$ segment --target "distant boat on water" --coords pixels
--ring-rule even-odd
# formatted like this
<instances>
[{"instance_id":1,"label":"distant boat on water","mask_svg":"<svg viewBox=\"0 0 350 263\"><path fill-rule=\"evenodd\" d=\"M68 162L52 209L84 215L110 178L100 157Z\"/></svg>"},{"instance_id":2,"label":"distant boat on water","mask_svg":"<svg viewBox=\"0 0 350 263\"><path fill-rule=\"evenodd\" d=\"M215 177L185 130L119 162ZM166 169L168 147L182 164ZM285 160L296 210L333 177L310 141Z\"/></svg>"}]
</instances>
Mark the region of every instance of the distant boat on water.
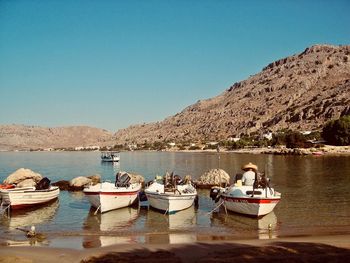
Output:
<instances>
[{"instance_id":1,"label":"distant boat on water","mask_svg":"<svg viewBox=\"0 0 350 263\"><path fill-rule=\"evenodd\" d=\"M101 161L106 162L119 162L120 160L120 153L117 151L102 151L101 154Z\"/></svg>"},{"instance_id":2,"label":"distant boat on water","mask_svg":"<svg viewBox=\"0 0 350 263\"><path fill-rule=\"evenodd\" d=\"M324 155L324 152L320 151L316 151L318 152L312 152L312 154L316 156L320 156Z\"/></svg>"}]
</instances>

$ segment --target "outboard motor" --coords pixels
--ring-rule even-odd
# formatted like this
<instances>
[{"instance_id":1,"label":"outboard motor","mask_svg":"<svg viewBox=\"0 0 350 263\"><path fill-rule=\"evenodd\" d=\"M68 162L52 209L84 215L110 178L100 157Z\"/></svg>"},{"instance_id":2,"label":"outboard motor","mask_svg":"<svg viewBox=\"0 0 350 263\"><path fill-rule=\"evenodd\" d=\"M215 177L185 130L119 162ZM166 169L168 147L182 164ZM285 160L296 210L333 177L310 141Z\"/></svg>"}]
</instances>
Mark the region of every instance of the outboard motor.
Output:
<instances>
[{"instance_id":1,"label":"outboard motor","mask_svg":"<svg viewBox=\"0 0 350 263\"><path fill-rule=\"evenodd\" d=\"M173 180L174 184L179 185L181 185L182 184L182 180L181 176L177 175L174 175Z\"/></svg>"},{"instance_id":2,"label":"outboard motor","mask_svg":"<svg viewBox=\"0 0 350 263\"><path fill-rule=\"evenodd\" d=\"M126 173L123 174L117 178L115 179L117 180L115 184L118 187L128 187L130 184L129 183L131 179L129 175Z\"/></svg>"},{"instance_id":3,"label":"outboard motor","mask_svg":"<svg viewBox=\"0 0 350 263\"><path fill-rule=\"evenodd\" d=\"M210 198L216 202L217 202L219 198L217 198L220 192L220 188L218 187L213 187L212 189L211 187L210 194Z\"/></svg>"},{"instance_id":4,"label":"outboard motor","mask_svg":"<svg viewBox=\"0 0 350 263\"><path fill-rule=\"evenodd\" d=\"M140 191L138 195L139 199L139 201L144 202L142 201L147 201L148 200L146 195L144 191Z\"/></svg>"},{"instance_id":5,"label":"outboard motor","mask_svg":"<svg viewBox=\"0 0 350 263\"><path fill-rule=\"evenodd\" d=\"M49 189L50 185L50 180L46 177L43 178L38 182L36 186L36 190L42 190Z\"/></svg>"}]
</instances>

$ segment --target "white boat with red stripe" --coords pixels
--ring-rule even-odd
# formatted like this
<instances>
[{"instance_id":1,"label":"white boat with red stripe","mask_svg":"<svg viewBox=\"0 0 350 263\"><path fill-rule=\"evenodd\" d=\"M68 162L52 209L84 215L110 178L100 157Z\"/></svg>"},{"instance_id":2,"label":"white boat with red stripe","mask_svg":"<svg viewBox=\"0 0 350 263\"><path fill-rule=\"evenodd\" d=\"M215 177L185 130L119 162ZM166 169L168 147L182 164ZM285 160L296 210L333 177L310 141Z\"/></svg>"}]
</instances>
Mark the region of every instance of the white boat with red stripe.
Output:
<instances>
[{"instance_id":1,"label":"white boat with red stripe","mask_svg":"<svg viewBox=\"0 0 350 263\"><path fill-rule=\"evenodd\" d=\"M34 187L27 187L7 189L1 189L1 202L2 206L10 206L11 209L20 209L32 206L36 206L47 203L58 198L60 191L57 186L50 186L46 189L37 189Z\"/></svg>"},{"instance_id":2,"label":"white boat with red stripe","mask_svg":"<svg viewBox=\"0 0 350 263\"><path fill-rule=\"evenodd\" d=\"M86 187L83 191L85 195L93 207L97 208L96 212L99 211L102 213L113 210L129 206L135 203L138 199L138 195L142 187L141 183L129 183L130 178L126 173L120 177L115 183L107 182L100 183Z\"/></svg>"},{"instance_id":3,"label":"white boat with red stripe","mask_svg":"<svg viewBox=\"0 0 350 263\"><path fill-rule=\"evenodd\" d=\"M259 174L257 165L249 163L241 167L245 173L236 175L234 184L226 188L218 187L213 187L210 193L210 197L217 202L221 199L221 202L227 210L238 213L255 217L261 217L272 212L275 207L281 199L281 194L273 189L270 185L269 180L264 173Z\"/></svg>"},{"instance_id":4,"label":"white boat with red stripe","mask_svg":"<svg viewBox=\"0 0 350 263\"><path fill-rule=\"evenodd\" d=\"M256 217L260 217L272 212L275 207L281 199L281 194L273 189L269 187L263 188L253 188L253 186L236 186L234 185L229 187L222 190L220 197L224 204L227 210L242 214Z\"/></svg>"}]
</instances>

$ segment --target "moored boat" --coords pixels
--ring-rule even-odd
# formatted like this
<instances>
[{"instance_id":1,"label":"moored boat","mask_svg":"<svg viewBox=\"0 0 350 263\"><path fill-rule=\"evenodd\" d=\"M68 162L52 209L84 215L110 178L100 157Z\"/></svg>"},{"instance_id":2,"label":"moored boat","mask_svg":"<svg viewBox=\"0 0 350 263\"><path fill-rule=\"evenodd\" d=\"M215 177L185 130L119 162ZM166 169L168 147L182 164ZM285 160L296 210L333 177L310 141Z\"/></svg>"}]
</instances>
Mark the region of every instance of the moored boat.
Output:
<instances>
[{"instance_id":1,"label":"moored boat","mask_svg":"<svg viewBox=\"0 0 350 263\"><path fill-rule=\"evenodd\" d=\"M115 183L107 182L99 183L95 185L91 185L84 188L83 192L93 207L98 209L95 211L100 211L102 213L119 208L126 207L131 205L137 201L138 195L141 189L141 183L130 183L130 176L126 173L117 178Z\"/></svg>"},{"instance_id":2,"label":"moored boat","mask_svg":"<svg viewBox=\"0 0 350 263\"><path fill-rule=\"evenodd\" d=\"M101 154L101 161L106 162L119 162L120 160L120 153L116 151L102 151Z\"/></svg>"},{"instance_id":3,"label":"moored boat","mask_svg":"<svg viewBox=\"0 0 350 263\"><path fill-rule=\"evenodd\" d=\"M190 180L176 180L180 177L177 178L172 175L170 177L166 175L164 178L158 177L145 189L145 193L147 197L150 206L156 209L163 211L167 213L172 213L189 208L193 205L197 196L197 192Z\"/></svg>"},{"instance_id":4,"label":"moored boat","mask_svg":"<svg viewBox=\"0 0 350 263\"><path fill-rule=\"evenodd\" d=\"M2 206L10 206L11 209L18 209L31 206L34 206L47 203L53 200L58 198L60 190L57 186L50 186L46 189L38 189L34 187L11 188L9 189L1 189L0 194L1 192Z\"/></svg>"},{"instance_id":5,"label":"moored boat","mask_svg":"<svg viewBox=\"0 0 350 263\"><path fill-rule=\"evenodd\" d=\"M255 174L254 184L242 185L242 180L238 180L232 185L226 188L216 187L211 190L211 197L216 201L221 200L227 210L238 213L250 216L259 217L263 216L273 211L273 210L280 200L281 198L281 193L277 192L274 188L270 187L269 182L263 174L260 177L258 174L257 167L252 166Z\"/></svg>"}]
</instances>

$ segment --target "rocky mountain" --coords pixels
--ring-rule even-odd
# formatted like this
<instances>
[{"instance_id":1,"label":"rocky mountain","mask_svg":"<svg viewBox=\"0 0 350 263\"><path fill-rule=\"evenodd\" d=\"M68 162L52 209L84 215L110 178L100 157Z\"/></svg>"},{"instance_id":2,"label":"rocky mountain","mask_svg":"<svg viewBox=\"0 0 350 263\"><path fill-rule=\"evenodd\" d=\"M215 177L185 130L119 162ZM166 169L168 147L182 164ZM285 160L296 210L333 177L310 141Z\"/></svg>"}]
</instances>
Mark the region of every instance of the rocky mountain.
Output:
<instances>
[{"instance_id":1,"label":"rocky mountain","mask_svg":"<svg viewBox=\"0 0 350 263\"><path fill-rule=\"evenodd\" d=\"M129 143L137 143L161 141L182 141L219 140L256 132L261 133L287 128L295 130L320 130L326 121L350 114L350 46L315 45L298 54L276 61L268 65L259 73L243 81L235 83L221 94L213 98L201 101L189 106L180 112L159 122L132 126L118 131L114 135L105 130L83 126L48 128L34 126L12 125L0 125L0 150L71 147L96 145L100 146Z\"/></svg>"},{"instance_id":2,"label":"rocky mountain","mask_svg":"<svg viewBox=\"0 0 350 263\"><path fill-rule=\"evenodd\" d=\"M13 125L0 125L0 150L22 150L50 148L64 148L84 146L102 146L114 144L110 141L113 134L105 130L86 126L74 126L50 128L35 126Z\"/></svg>"},{"instance_id":3,"label":"rocky mountain","mask_svg":"<svg viewBox=\"0 0 350 263\"><path fill-rule=\"evenodd\" d=\"M198 102L186 108L181 112L160 122L132 126L118 131L114 136L117 143L134 142L149 142L169 140L180 141L215 140L257 132L262 133L269 130L274 131L286 128L297 130L320 130L326 121L345 115L350 114L350 46L315 45L298 54L276 61L268 65L259 73L243 81L235 83L221 94L216 97Z\"/></svg>"}]
</instances>

